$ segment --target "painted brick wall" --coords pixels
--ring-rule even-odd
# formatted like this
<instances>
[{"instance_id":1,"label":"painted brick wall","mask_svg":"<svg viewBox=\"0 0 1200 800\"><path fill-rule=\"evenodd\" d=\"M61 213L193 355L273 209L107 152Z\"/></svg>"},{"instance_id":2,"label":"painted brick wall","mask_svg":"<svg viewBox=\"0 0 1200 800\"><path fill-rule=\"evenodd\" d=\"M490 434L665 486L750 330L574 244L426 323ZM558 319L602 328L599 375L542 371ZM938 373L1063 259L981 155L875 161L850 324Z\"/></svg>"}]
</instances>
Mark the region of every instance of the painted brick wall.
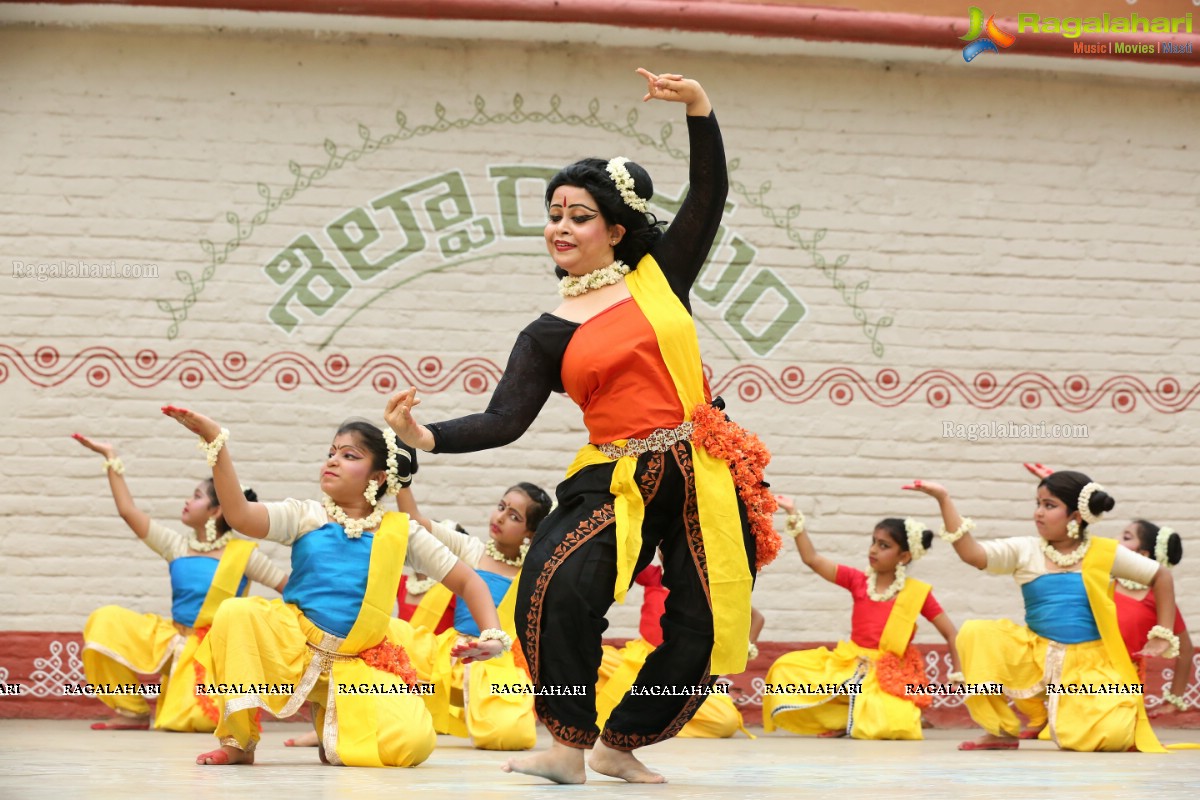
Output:
<instances>
[{"instance_id":1,"label":"painted brick wall","mask_svg":"<svg viewBox=\"0 0 1200 800\"><path fill-rule=\"evenodd\" d=\"M0 631L78 631L90 609L111 602L165 614L170 607L166 569L116 518L98 459L67 438L75 430L118 443L140 507L169 523L206 469L190 435L157 413L164 401L187 403L226 424L242 478L266 499L315 496L318 463L337 423L351 414L379 419L390 387L421 387L425 421L482 409L518 330L557 300L542 243L537 180L518 181L516 206L503 206L504 168L556 167L585 155L629 155L649 167L661 195L677 199L687 178L681 107L641 104L638 64L701 78L714 101L735 168L725 231L694 306L713 383L737 420L760 433L773 451L772 485L800 497L818 548L861 568L872 524L885 515L915 515L937 527L933 501L898 490L911 477L944 480L985 536L1030 535L1033 486L1022 460L1085 469L1118 497L1116 516L1098 531L1113 536L1135 515L1174 526L1189 540L1199 528L1194 494L1200 359L1196 129L1200 128L1197 84L997 68L689 52L648 54L610 46L582 60L570 46L349 36L0 28L0 170L6 186L0 197L0 384L7 423L0 435ZM417 495L429 509L479 529L503 487L522 479L552 486L585 436L573 404L555 396L523 440L498 452L423 458ZM788 548L760 578L754 602L768 616L764 641L831 641L849 632L848 596L813 577ZM1007 579L978 576L940 543L916 569L955 620L1020 614L1019 593ZM297 275L278 256L307 234L351 288L320 316L292 301L290 333L268 316ZM414 254L366 279L340 257L325 228L357 207L380 231L371 258L410 244ZM1087 438L947 439L945 425L991 422L1087 425ZM30 264L156 264L159 276L134 279L8 277ZM419 244L375 201L449 172L465 186L412 190ZM1200 589L1191 557L1175 572L1185 613ZM613 636L633 634L638 593L611 614ZM805 316L763 345L789 299ZM747 314L743 301L772 284Z\"/></svg>"}]
</instances>

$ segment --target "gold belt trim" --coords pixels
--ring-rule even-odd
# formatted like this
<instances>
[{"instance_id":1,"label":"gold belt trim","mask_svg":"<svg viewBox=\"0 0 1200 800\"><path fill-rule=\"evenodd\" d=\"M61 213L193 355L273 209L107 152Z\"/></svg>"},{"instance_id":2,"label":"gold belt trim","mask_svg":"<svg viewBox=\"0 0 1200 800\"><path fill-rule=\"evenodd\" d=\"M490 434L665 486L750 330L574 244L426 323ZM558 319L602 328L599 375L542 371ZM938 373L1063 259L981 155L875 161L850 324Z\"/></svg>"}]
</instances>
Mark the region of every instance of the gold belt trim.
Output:
<instances>
[{"instance_id":1,"label":"gold belt trim","mask_svg":"<svg viewBox=\"0 0 1200 800\"><path fill-rule=\"evenodd\" d=\"M647 437L639 439L635 438L627 439L625 444L620 446L611 443L596 445L597 449L609 458L614 460L627 456L639 456L647 452L665 452L677 443L691 440L694 426L692 421L687 421L672 429L657 429Z\"/></svg>"}]
</instances>

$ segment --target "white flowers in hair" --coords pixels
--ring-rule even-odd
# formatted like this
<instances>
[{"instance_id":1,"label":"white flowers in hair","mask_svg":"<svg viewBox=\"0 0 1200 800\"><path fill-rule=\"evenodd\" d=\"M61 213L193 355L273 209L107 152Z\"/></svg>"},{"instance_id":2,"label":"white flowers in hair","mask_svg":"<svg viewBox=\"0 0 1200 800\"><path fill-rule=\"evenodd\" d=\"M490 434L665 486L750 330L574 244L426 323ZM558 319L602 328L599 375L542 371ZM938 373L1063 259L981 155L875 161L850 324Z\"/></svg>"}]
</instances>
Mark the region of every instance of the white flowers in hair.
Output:
<instances>
[{"instance_id":1,"label":"white flowers in hair","mask_svg":"<svg viewBox=\"0 0 1200 800\"><path fill-rule=\"evenodd\" d=\"M592 290L617 283L622 280L624 276L630 272L630 268L621 261L617 260L605 267L594 270L582 276L567 275L560 279L559 288L560 295L565 298L578 296Z\"/></svg>"},{"instance_id":2,"label":"white flowers in hair","mask_svg":"<svg viewBox=\"0 0 1200 800\"><path fill-rule=\"evenodd\" d=\"M1092 540L1088 538L1072 552L1063 555L1048 542L1043 543L1042 550L1046 557L1052 562L1060 567L1067 568L1074 566L1083 560L1090 548Z\"/></svg>"},{"instance_id":3,"label":"white flowers in hair","mask_svg":"<svg viewBox=\"0 0 1200 800\"><path fill-rule=\"evenodd\" d=\"M615 157L608 162L606 169L626 205L632 209L643 213L647 212L647 205L645 200L636 194L634 180L625 165L630 160L625 157Z\"/></svg>"},{"instance_id":4,"label":"white flowers in hair","mask_svg":"<svg viewBox=\"0 0 1200 800\"><path fill-rule=\"evenodd\" d=\"M390 427L383 430L388 452L386 473L387 489L387 495L397 495L401 488L401 481L399 473L398 456L402 451L398 444L395 432ZM407 459L408 453L404 452Z\"/></svg>"},{"instance_id":5,"label":"white flowers in hair","mask_svg":"<svg viewBox=\"0 0 1200 800\"><path fill-rule=\"evenodd\" d=\"M361 538L364 532L377 529L381 523L385 510L383 506L377 506L369 516L359 519L352 519L348 517L342 508L335 503L329 495L323 495L323 502L324 508L331 519L343 527L347 538L354 539Z\"/></svg>"},{"instance_id":6,"label":"white flowers in hair","mask_svg":"<svg viewBox=\"0 0 1200 800\"><path fill-rule=\"evenodd\" d=\"M1171 535L1177 535L1173 529L1164 526L1159 529L1156 540L1154 551L1154 556L1155 560L1164 566L1170 568L1168 553L1169 539Z\"/></svg>"},{"instance_id":7,"label":"white flowers in hair","mask_svg":"<svg viewBox=\"0 0 1200 800\"><path fill-rule=\"evenodd\" d=\"M906 569L904 564L897 564L892 584L882 593L876 591L876 574L873 568L869 567L866 572L866 588L869 599L876 602L886 602L894 598L904 587L906 580Z\"/></svg>"},{"instance_id":8,"label":"white flowers in hair","mask_svg":"<svg viewBox=\"0 0 1200 800\"><path fill-rule=\"evenodd\" d=\"M939 537L945 541L951 544L955 543L965 535L975 529L976 525L974 521L970 518L963 518L959 528L953 532L948 532L943 521L940 527L939 533Z\"/></svg>"},{"instance_id":9,"label":"white flowers in hair","mask_svg":"<svg viewBox=\"0 0 1200 800\"><path fill-rule=\"evenodd\" d=\"M1099 522L1103 512L1099 515L1091 513L1090 506L1090 500L1095 491L1105 491L1104 487L1096 482L1090 482L1083 487L1080 493L1077 503L1077 508L1083 520L1089 524L1094 524Z\"/></svg>"},{"instance_id":10,"label":"white flowers in hair","mask_svg":"<svg viewBox=\"0 0 1200 800\"><path fill-rule=\"evenodd\" d=\"M196 447L205 453L208 466L211 467L215 466L220 452L229 438L230 434L229 430L225 428L221 428L219 434L213 439L211 443L206 441L203 436L200 436Z\"/></svg>"},{"instance_id":11,"label":"white flowers in hair","mask_svg":"<svg viewBox=\"0 0 1200 800\"><path fill-rule=\"evenodd\" d=\"M923 542L923 536L925 528L923 524L911 518L906 518L904 521L906 536L912 561L918 561L926 552Z\"/></svg>"}]
</instances>

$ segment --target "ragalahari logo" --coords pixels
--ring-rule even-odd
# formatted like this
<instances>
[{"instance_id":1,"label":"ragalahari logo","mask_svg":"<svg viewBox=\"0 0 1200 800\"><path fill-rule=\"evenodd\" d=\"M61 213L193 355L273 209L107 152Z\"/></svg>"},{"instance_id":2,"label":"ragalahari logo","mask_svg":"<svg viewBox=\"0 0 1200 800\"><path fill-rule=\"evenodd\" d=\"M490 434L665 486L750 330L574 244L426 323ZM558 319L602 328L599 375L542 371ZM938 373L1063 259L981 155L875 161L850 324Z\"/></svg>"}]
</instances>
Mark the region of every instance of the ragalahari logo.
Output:
<instances>
[{"instance_id":1,"label":"ragalahari logo","mask_svg":"<svg viewBox=\"0 0 1200 800\"><path fill-rule=\"evenodd\" d=\"M1016 41L1015 37L1001 30L994 21L994 15L988 17L985 24L983 12L977 7L969 7L969 32L959 39L970 43L963 48L964 61L969 62L982 53L987 52L999 52L999 47L1008 48Z\"/></svg>"}]
</instances>

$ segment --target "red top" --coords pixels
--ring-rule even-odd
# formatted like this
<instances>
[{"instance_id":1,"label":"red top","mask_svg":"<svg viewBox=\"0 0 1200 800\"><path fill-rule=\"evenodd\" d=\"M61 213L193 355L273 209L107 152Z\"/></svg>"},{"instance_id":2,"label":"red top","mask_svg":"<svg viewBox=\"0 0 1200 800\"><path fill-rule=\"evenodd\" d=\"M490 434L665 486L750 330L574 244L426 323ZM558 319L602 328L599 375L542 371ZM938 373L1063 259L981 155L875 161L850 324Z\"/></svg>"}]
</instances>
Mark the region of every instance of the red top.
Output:
<instances>
[{"instance_id":1,"label":"red top","mask_svg":"<svg viewBox=\"0 0 1200 800\"><path fill-rule=\"evenodd\" d=\"M852 616L851 640L860 647L875 649L879 647L880 639L888 618L895 603L894 598L885 602L872 601L867 594L867 582L865 572L843 565L838 565L835 582L850 592L854 601ZM920 615L931 621L944 612L930 591L921 609Z\"/></svg>"},{"instance_id":2,"label":"red top","mask_svg":"<svg viewBox=\"0 0 1200 800\"><path fill-rule=\"evenodd\" d=\"M591 443L602 444L625 438L644 438L658 428L675 428L683 422L684 414L675 385L664 361L654 329L634 300L629 297L581 324L564 352L561 374L565 391L581 407ZM711 394L705 378L705 398L710 400Z\"/></svg>"},{"instance_id":3,"label":"red top","mask_svg":"<svg viewBox=\"0 0 1200 800\"><path fill-rule=\"evenodd\" d=\"M1127 649L1131 655L1140 652L1147 643L1149 630L1158 624L1157 606L1153 592L1149 590L1143 599L1139 600L1119 592L1114 592L1119 628ZM1186 630L1186 625L1177 607L1173 633L1179 634Z\"/></svg>"},{"instance_id":4,"label":"red top","mask_svg":"<svg viewBox=\"0 0 1200 800\"><path fill-rule=\"evenodd\" d=\"M402 574L400 579L397 597L399 609L398 614L399 618L410 621L419 605L407 603L407 575ZM455 598L452 597L443 616L439 621L434 632L438 634L453 626L455 610Z\"/></svg>"},{"instance_id":5,"label":"red top","mask_svg":"<svg viewBox=\"0 0 1200 800\"><path fill-rule=\"evenodd\" d=\"M663 637L661 625L661 618L665 612L665 602L669 592L662 584L662 567L655 565L649 565L635 577L635 582L644 587L644 592L639 629L641 637L656 647L662 645Z\"/></svg>"}]
</instances>

